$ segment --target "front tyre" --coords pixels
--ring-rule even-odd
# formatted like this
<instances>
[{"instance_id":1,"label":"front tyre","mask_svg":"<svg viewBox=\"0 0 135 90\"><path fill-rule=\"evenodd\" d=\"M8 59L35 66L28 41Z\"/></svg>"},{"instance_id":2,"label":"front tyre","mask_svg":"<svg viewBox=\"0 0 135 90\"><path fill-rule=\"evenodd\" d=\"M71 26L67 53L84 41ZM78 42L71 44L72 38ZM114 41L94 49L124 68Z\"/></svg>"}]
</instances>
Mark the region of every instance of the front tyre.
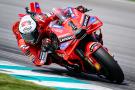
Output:
<instances>
[{"instance_id":1,"label":"front tyre","mask_svg":"<svg viewBox=\"0 0 135 90\"><path fill-rule=\"evenodd\" d=\"M93 57L99 62L100 65L101 63L101 71L104 76L111 81L115 81L115 82L120 84L121 83L122 83L124 79L124 75L122 70L118 64L117 61L115 61L113 57L102 47L100 48L96 51L93 53Z\"/></svg>"}]
</instances>

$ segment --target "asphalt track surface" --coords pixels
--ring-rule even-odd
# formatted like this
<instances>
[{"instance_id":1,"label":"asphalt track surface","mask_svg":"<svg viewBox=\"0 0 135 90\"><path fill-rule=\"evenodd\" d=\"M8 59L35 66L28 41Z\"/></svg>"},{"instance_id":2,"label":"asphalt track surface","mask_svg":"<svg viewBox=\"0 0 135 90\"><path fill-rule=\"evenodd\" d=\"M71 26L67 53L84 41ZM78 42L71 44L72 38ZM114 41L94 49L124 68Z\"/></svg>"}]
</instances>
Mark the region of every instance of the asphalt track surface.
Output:
<instances>
[{"instance_id":1,"label":"asphalt track surface","mask_svg":"<svg viewBox=\"0 0 135 90\"><path fill-rule=\"evenodd\" d=\"M111 83L105 80L99 78L93 75L85 76L78 75L70 73L66 70L56 65L47 66L44 70L48 71L48 73L61 75L66 74L72 77L74 77L85 81L88 82L95 83L93 84L98 85L110 88L116 90L135 90L135 21L134 23L135 17L135 4L131 3L127 3L119 0L41 0L43 1L37 0L41 5L41 9L42 8L44 12L50 12L53 6L54 7L59 7L64 8L68 6L72 6L74 7L79 5L83 5L89 8L94 10L88 13L91 15L95 15L99 17L104 23L104 26L102 27L104 36L104 40L105 46L109 48L114 54L116 59L122 68L124 72L125 76L125 80L122 85L119 85ZM28 59L28 58L24 57L21 53L17 47L16 41L11 29L11 25L18 19L17 13L25 13L24 8L24 7L28 6L29 2L35 0L0 0L0 60L10 61L12 62L21 64L27 66L34 67ZM41 68L36 68L39 69Z\"/></svg>"}]
</instances>

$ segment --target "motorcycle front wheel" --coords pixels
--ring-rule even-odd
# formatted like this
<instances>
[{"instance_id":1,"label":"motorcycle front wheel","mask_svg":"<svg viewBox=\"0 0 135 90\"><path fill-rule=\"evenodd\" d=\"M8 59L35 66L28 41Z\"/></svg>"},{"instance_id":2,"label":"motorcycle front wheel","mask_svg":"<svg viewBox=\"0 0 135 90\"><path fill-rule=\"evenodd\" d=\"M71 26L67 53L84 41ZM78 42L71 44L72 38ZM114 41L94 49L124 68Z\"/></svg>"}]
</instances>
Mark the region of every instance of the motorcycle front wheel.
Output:
<instances>
[{"instance_id":1,"label":"motorcycle front wheel","mask_svg":"<svg viewBox=\"0 0 135 90\"><path fill-rule=\"evenodd\" d=\"M118 61L115 61L113 57L102 47L98 49L98 50L93 53L93 56L101 66L101 71L104 76L111 81L114 81L119 84L123 82L124 78L124 75L122 70L117 62Z\"/></svg>"}]
</instances>

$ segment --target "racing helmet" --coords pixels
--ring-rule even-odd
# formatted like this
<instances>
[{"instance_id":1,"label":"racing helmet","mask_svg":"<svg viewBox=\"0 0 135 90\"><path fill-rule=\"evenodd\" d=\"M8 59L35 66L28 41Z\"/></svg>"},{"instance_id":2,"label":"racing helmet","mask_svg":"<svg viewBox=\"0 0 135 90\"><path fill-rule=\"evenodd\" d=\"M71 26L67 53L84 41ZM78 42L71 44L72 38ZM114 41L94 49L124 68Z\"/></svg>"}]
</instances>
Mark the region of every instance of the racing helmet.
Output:
<instances>
[{"instance_id":1,"label":"racing helmet","mask_svg":"<svg viewBox=\"0 0 135 90\"><path fill-rule=\"evenodd\" d=\"M37 29L37 25L33 18L29 15L24 15L26 16L22 17L19 25L19 30L23 39L28 43L35 44L36 43L39 36L39 33Z\"/></svg>"}]
</instances>

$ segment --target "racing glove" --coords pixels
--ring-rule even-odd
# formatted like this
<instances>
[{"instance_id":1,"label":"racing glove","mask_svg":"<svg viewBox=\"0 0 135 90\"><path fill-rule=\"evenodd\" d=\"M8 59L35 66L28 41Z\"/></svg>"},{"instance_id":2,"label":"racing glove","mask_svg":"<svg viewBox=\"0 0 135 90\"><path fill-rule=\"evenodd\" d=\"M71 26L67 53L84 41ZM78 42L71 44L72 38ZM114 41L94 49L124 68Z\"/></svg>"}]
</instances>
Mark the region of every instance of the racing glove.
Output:
<instances>
[{"instance_id":1,"label":"racing glove","mask_svg":"<svg viewBox=\"0 0 135 90\"><path fill-rule=\"evenodd\" d=\"M25 55L28 56L29 56L30 52L29 50L29 46L25 45L21 45L20 48Z\"/></svg>"},{"instance_id":2,"label":"racing glove","mask_svg":"<svg viewBox=\"0 0 135 90\"><path fill-rule=\"evenodd\" d=\"M51 40L47 38L46 38L42 40L41 50L39 59L40 59L42 63L45 63L47 61L47 57L50 50Z\"/></svg>"},{"instance_id":3,"label":"racing glove","mask_svg":"<svg viewBox=\"0 0 135 90\"><path fill-rule=\"evenodd\" d=\"M51 46L51 40L47 38L46 38L42 40L42 47L41 45L42 51L44 51L45 52L50 50Z\"/></svg>"}]
</instances>

